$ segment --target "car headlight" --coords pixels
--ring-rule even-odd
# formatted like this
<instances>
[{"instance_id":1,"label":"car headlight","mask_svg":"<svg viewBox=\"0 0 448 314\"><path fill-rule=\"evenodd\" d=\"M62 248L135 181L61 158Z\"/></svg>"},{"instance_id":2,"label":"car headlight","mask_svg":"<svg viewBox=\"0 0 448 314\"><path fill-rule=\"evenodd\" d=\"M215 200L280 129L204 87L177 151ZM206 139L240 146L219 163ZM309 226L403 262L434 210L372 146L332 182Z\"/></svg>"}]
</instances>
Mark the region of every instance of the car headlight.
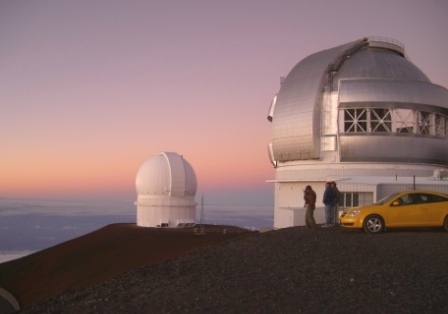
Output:
<instances>
[{"instance_id":1,"label":"car headlight","mask_svg":"<svg viewBox=\"0 0 448 314\"><path fill-rule=\"evenodd\" d=\"M349 212L348 212L347 216L352 217L359 215L361 212L361 210L353 210Z\"/></svg>"}]
</instances>

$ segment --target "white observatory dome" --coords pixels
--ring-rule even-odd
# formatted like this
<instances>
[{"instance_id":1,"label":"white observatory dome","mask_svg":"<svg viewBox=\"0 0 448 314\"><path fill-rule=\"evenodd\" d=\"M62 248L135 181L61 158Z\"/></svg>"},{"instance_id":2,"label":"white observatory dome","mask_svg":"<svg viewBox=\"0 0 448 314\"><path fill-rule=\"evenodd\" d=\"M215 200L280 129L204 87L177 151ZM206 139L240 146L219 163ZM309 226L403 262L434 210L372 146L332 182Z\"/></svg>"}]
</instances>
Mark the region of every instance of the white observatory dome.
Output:
<instances>
[{"instance_id":1,"label":"white observatory dome","mask_svg":"<svg viewBox=\"0 0 448 314\"><path fill-rule=\"evenodd\" d=\"M153 156L144 162L137 173L136 180L136 189L138 195L154 195L177 196L195 196L197 187L196 175L191 165L181 156L173 152L163 152Z\"/></svg>"},{"instance_id":2,"label":"white observatory dome","mask_svg":"<svg viewBox=\"0 0 448 314\"><path fill-rule=\"evenodd\" d=\"M197 190L197 182L195 173L191 165L180 155L174 152L162 152L153 156L144 162L138 171L136 178L136 190L138 195L137 206L137 225L148 227L189 227L195 225L196 205L194 198Z\"/></svg>"}]
</instances>

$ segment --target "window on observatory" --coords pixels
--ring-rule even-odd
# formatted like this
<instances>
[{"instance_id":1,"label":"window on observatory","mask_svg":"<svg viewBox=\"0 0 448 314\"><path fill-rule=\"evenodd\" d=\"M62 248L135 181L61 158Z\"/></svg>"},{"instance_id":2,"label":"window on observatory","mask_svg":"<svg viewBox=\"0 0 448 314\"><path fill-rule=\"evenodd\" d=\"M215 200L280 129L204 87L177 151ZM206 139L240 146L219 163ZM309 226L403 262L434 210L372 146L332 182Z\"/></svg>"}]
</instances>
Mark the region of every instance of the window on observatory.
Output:
<instances>
[{"instance_id":1,"label":"window on observatory","mask_svg":"<svg viewBox=\"0 0 448 314\"><path fill-rule=\"evenodd\" d=\"M438 114L437 114L435 116L435 127L436 135L440 137L444 137L444 136L448 135L448 130L446 127L446 117Z\"/></svg>"},{"instance_id":2,"label":"window on observatory","mask_svg":"<svg viewBox=\"0 0 448 314\"><path fill-rule=\"evenodd\" d=\"M388 109L382 109L379 108L375 109L371 109L370 111L371 123L371 131L374 132L386 132L391 133L392 131L392 110Z\"/></svg>"},{"instance_id":3,"label":"window on observatory","mask_svg":"<svg viewBox=\"0 0 448 314\"><path fill-rule=\"evenodd\" d=\"M340 123L343 123L344 133L384 133L419 134L433 136L448 137L448 117L440 114L423 111L419 111L408 109L374 108L358 108L354 109L345 109L340 111Z\"/></svg>"},{"instance_id":4,"label":"window on observatory","mask_svg":"<svg viewBox=\"0 0 448 314\"><path fill-rule=\"evenodd\" d=\"M433 115L428 112L419 111L417 115L419 130L418 134L435 135L434 122L434 115Z\"/></svg>"},{"instance_id":5,"label":"window on observatory","mask_svg":"<svg viewBox=\"0 0 448 314\"><path fill-rule=\"evenodd\" d=\"M361 206L373 203L373 193L365 192L341 192L340 194L338 206L341 208L349 208L359 206Z\"/></svg>"},{"instance_id":6,"label":"window on observatory","mask_svg":"<svg viewBox=\"0 0 448 314\"><path fill-rule=\"evenodd\" d=\"M414 128L415 122L414 115L414 111L406 109L399 109L395 111L396 133L414 133Z\"/></svg>"},{"instance_id":7,"label":"window on observatory","mask_svg":"<svg viewBox=\"0 0 448 314\"><path fill-rule=\"evenodd\" d=\"M348 133L366 132L367 128L367 113L366 109L346 109L344 112L344 131Z\"/></svg>"}]
</instances>

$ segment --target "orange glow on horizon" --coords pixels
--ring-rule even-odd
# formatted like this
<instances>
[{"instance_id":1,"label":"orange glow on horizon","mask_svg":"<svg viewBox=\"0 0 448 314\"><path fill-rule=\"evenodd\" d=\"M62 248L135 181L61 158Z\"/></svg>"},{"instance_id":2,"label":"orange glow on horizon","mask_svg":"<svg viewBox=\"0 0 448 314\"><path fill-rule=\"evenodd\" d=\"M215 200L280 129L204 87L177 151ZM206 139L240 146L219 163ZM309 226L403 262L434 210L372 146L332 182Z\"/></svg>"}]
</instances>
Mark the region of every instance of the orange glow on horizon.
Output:
<instances>
[{"instance_id":1,"label":"orange glow on horizon","mask_svg":"<svg viewBox=\"0 0 448 314\"><path fill-rule=\"evenodd\" d=\"M53 155L52 159L37 155L31 161L27 158L8 159L4 157L0 159L3 165L2 174L0 178L0 197L49 197L61 195L83 195L127 193L133 195L135 191L135 177L139 168L144 161L151 156L141 154L133 156L116 156L108 159L104 154L96 159L90 158L79 158L79 156ZM272 179L274 175L274 169L268 160L259 159L254 162L248 160L226 159L227 164L213 162L206 158L197 158L200 154L191 155L183 157L193 165L198 181L198 190L211 189L237 188L239 189L259 187L264 187L267 179Z\"/></svg>"}]
</instances>

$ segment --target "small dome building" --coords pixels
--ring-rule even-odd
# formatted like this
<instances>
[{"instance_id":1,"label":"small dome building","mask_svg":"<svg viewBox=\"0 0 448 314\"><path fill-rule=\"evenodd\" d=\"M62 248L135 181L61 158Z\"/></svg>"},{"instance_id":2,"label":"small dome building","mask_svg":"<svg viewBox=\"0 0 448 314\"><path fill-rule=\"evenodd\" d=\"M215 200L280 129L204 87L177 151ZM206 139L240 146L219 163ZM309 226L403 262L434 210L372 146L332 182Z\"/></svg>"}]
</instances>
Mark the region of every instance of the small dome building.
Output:
<instances>
[{"instance_id":1,"label":"small dome building","mask_svg":"<svg viewBox=\"0 0 448 314\"><path fill-rule=\"evenodd\" d=\"M281 82L280 90L271 103L267 118L272 124L272 138L268 148L270 161L275 168L275 179L267 181L275 183L274 228L282 228L304 224L302 190L310 184L317 193L315 217L317 222L323 222L323 207L322 198L325 181L335 181L341 193L339 210L374 202L390 194L407 189L426 189L448 193L448 89L432 83L426 75L408 59L403 44L393 39L374 37L368 37L312 54L299 62Z\"/></svg>"},{"instance_id":2,"label":"small dome building","mask_svg":"<svg viewBox=\"0 0 448 314\"><path fill-rule=\"evenodd\" d=\"M136 178L136 188L138 197L135 203L137 207L137 226L148 227L168 228L191 227L195 226L196 212L195 194L197 189L197 182L195 173L191 165L180 155L174 152L162 152L151 157L143 163L138 172Z\"/></svg>"}]
</instances>

